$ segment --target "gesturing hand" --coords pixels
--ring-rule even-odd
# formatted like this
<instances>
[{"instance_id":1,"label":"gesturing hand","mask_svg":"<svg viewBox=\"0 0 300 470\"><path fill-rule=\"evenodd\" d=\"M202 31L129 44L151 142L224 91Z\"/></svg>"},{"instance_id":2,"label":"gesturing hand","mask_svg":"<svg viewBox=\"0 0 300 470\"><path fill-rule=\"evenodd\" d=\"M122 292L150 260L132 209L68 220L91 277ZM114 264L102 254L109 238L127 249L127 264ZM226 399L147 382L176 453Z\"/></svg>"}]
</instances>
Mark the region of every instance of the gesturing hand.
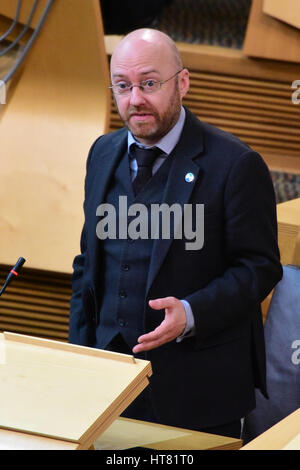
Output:
<instances>
[{"instance_id":1,"label":"gesturing hand","mask_svg":"<svg viewBox=\"0 0 300 470\"><path fill-rule=\"evenodd\" d=\"M165 317L161 324L156 329L151 332L141 336L138 339L138 345L134 346L132 351L135 353L151 350L171 341L179 336L184 331L186 324L186 316L184 307L181 301L174 297L159 298L161 299L150 300L149 303L150 307L156 310L165 309Z\"/></svg>"}]
</instances>

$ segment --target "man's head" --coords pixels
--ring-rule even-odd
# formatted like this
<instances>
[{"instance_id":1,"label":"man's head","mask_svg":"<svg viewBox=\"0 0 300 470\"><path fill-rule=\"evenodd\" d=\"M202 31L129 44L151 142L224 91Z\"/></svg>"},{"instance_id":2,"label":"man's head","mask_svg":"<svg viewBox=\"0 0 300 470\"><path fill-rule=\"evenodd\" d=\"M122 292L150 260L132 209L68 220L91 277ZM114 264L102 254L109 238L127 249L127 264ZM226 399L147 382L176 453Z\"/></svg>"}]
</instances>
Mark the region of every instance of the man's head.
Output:
<instances>
[{"instance_id":1,"label":"man's head","mask_svg":"<svg viewBox=\"0 0 300 470\"><path fill-rule=\"evenodd\" d=\"M180 113L182 99L189 87L189 75L187 70L182 68L181 58L173 41L165 34L159 31L151 29L141 29L131 32L119 42L111 58L111 83L123 89L126 84L136 85L147 80L146 88L150 88L153 84L152 80L159 82L165 81L154 93L148 93L135 86L125 95L114 92L115 99L121 119L138 141L148 145L153 145L169 131L177 121Z\"/></svg>"}]
</instances>

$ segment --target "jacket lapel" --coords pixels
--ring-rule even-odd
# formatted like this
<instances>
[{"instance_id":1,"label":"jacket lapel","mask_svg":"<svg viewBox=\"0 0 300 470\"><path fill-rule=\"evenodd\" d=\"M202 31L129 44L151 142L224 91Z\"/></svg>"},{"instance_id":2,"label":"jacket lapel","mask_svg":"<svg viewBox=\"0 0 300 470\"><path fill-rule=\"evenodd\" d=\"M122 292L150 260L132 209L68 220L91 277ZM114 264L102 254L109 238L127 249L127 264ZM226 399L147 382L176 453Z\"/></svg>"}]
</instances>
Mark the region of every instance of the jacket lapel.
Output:
<instances>
[{"instance_id":1,"label":"jacket lapel","mask_svg":"<svg viewBox=\"0 0 300 470\"><path fill-rule=\"evenodd\" d=\"M98 205L104 202L106 193L112 176L118 164L126 151L127 141L127 129L122 129L119 134L113 136L109 146L105 145L101 149L101 155L94 156L97 158L94 167L95 171L94 176L95 180L93 184L93 193L91 199L97 209Z\"/></svg>"},{"instance_id":2,"label":"jacket lapel","mask_svg":"<svg viewBox=\"0 0 300 470\"><path fill-rule=\"evenodd\" d=\"M198 184L201 173L200 168L195 159L203 152L203 136L200 121L186 109L186 120L180 140L173 151L171 157L173 160L163 202L170 206L175 203L180 204L182 209L183 215L184 205L188 203L195 185ZM174 239L160 239L154 240L152 253L148 275L146 292L148 292L165 258L173 240ZM186 175L192 174L192 181L187 181Z\"/></svg>"},{"instance_id":3,"label":"jacket lapel","mask_svg":"<svg viewBox=\"0 0 300 470\"><path fill-rule=\"evenodd\" d=\"M89 219L95 221L89 231L90 237L88 244L92 247L90 251L94 256L94 260L99 260L100 241L97 237L96 228L99 219L96 215L97 207L105 201L105 197L113 174L120 160L126 151L127 145L127 129L122 129L118 134L114 135L109 146L104 144L101 150L101 154L94 156L93 166L90 170L93 174L92 190L89 196L90 204L87 211L94 216ZM97 279L98 276L99 262L93 262L94 269L93 278Z\"/></svg>"}]
</instances>

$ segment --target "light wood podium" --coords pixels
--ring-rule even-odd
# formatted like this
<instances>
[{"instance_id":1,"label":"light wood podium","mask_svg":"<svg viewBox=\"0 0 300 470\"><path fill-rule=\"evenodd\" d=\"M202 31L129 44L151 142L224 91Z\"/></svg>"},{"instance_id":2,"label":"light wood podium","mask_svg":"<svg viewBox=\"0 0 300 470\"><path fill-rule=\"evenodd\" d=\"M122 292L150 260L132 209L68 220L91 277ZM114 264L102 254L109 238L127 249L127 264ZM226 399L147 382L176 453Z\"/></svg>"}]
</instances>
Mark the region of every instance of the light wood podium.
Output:
<instances>
[{"instance_id":1,"label":"light wood podium","mask_svg":"<svg viewBox=\"0 0 300 470\"><path fill-rule=\"evenodd\" d=\"M148 378L152 373L150 361L137 359L132 356L22 335L11 333L2 333L0 337L0 449L89 449L106 428L118 417L148 384Z\"/></svg>"},{"instance_id":2,"label":"light wood podium","mask_svg":"<svg viewBox=\"0 0 300 470\"><path fill-rule=\"evenodd\" d=\"M0 450L86 450L90 449L119 450L140 447L151 449L195 449L199 450L228 449L239 449L242 444L241 440L118 417L148 384L148 377L152 374L151 363L128 355L23 335L4 332L0 337Z\"/></svg>"}]
</instances>

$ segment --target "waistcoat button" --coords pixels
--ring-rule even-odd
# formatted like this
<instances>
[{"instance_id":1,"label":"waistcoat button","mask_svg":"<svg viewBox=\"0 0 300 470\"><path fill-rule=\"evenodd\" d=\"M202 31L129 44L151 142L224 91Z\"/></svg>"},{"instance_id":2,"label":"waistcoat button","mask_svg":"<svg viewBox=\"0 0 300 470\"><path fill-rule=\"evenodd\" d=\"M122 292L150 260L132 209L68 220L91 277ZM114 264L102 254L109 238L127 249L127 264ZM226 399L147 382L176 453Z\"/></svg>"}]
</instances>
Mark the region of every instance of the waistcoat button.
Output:
<instances>
[{"instance_id":1,"label":"waistcoat button","mask_svg":"<svg viewBox=\"0 0 300 470\"><path fill-rule=\"evenodd\" d=\"M126 291L123 290L119 292L119 297L123 299L127 297L127 295Z\"/></svg>"}]
</instances>

